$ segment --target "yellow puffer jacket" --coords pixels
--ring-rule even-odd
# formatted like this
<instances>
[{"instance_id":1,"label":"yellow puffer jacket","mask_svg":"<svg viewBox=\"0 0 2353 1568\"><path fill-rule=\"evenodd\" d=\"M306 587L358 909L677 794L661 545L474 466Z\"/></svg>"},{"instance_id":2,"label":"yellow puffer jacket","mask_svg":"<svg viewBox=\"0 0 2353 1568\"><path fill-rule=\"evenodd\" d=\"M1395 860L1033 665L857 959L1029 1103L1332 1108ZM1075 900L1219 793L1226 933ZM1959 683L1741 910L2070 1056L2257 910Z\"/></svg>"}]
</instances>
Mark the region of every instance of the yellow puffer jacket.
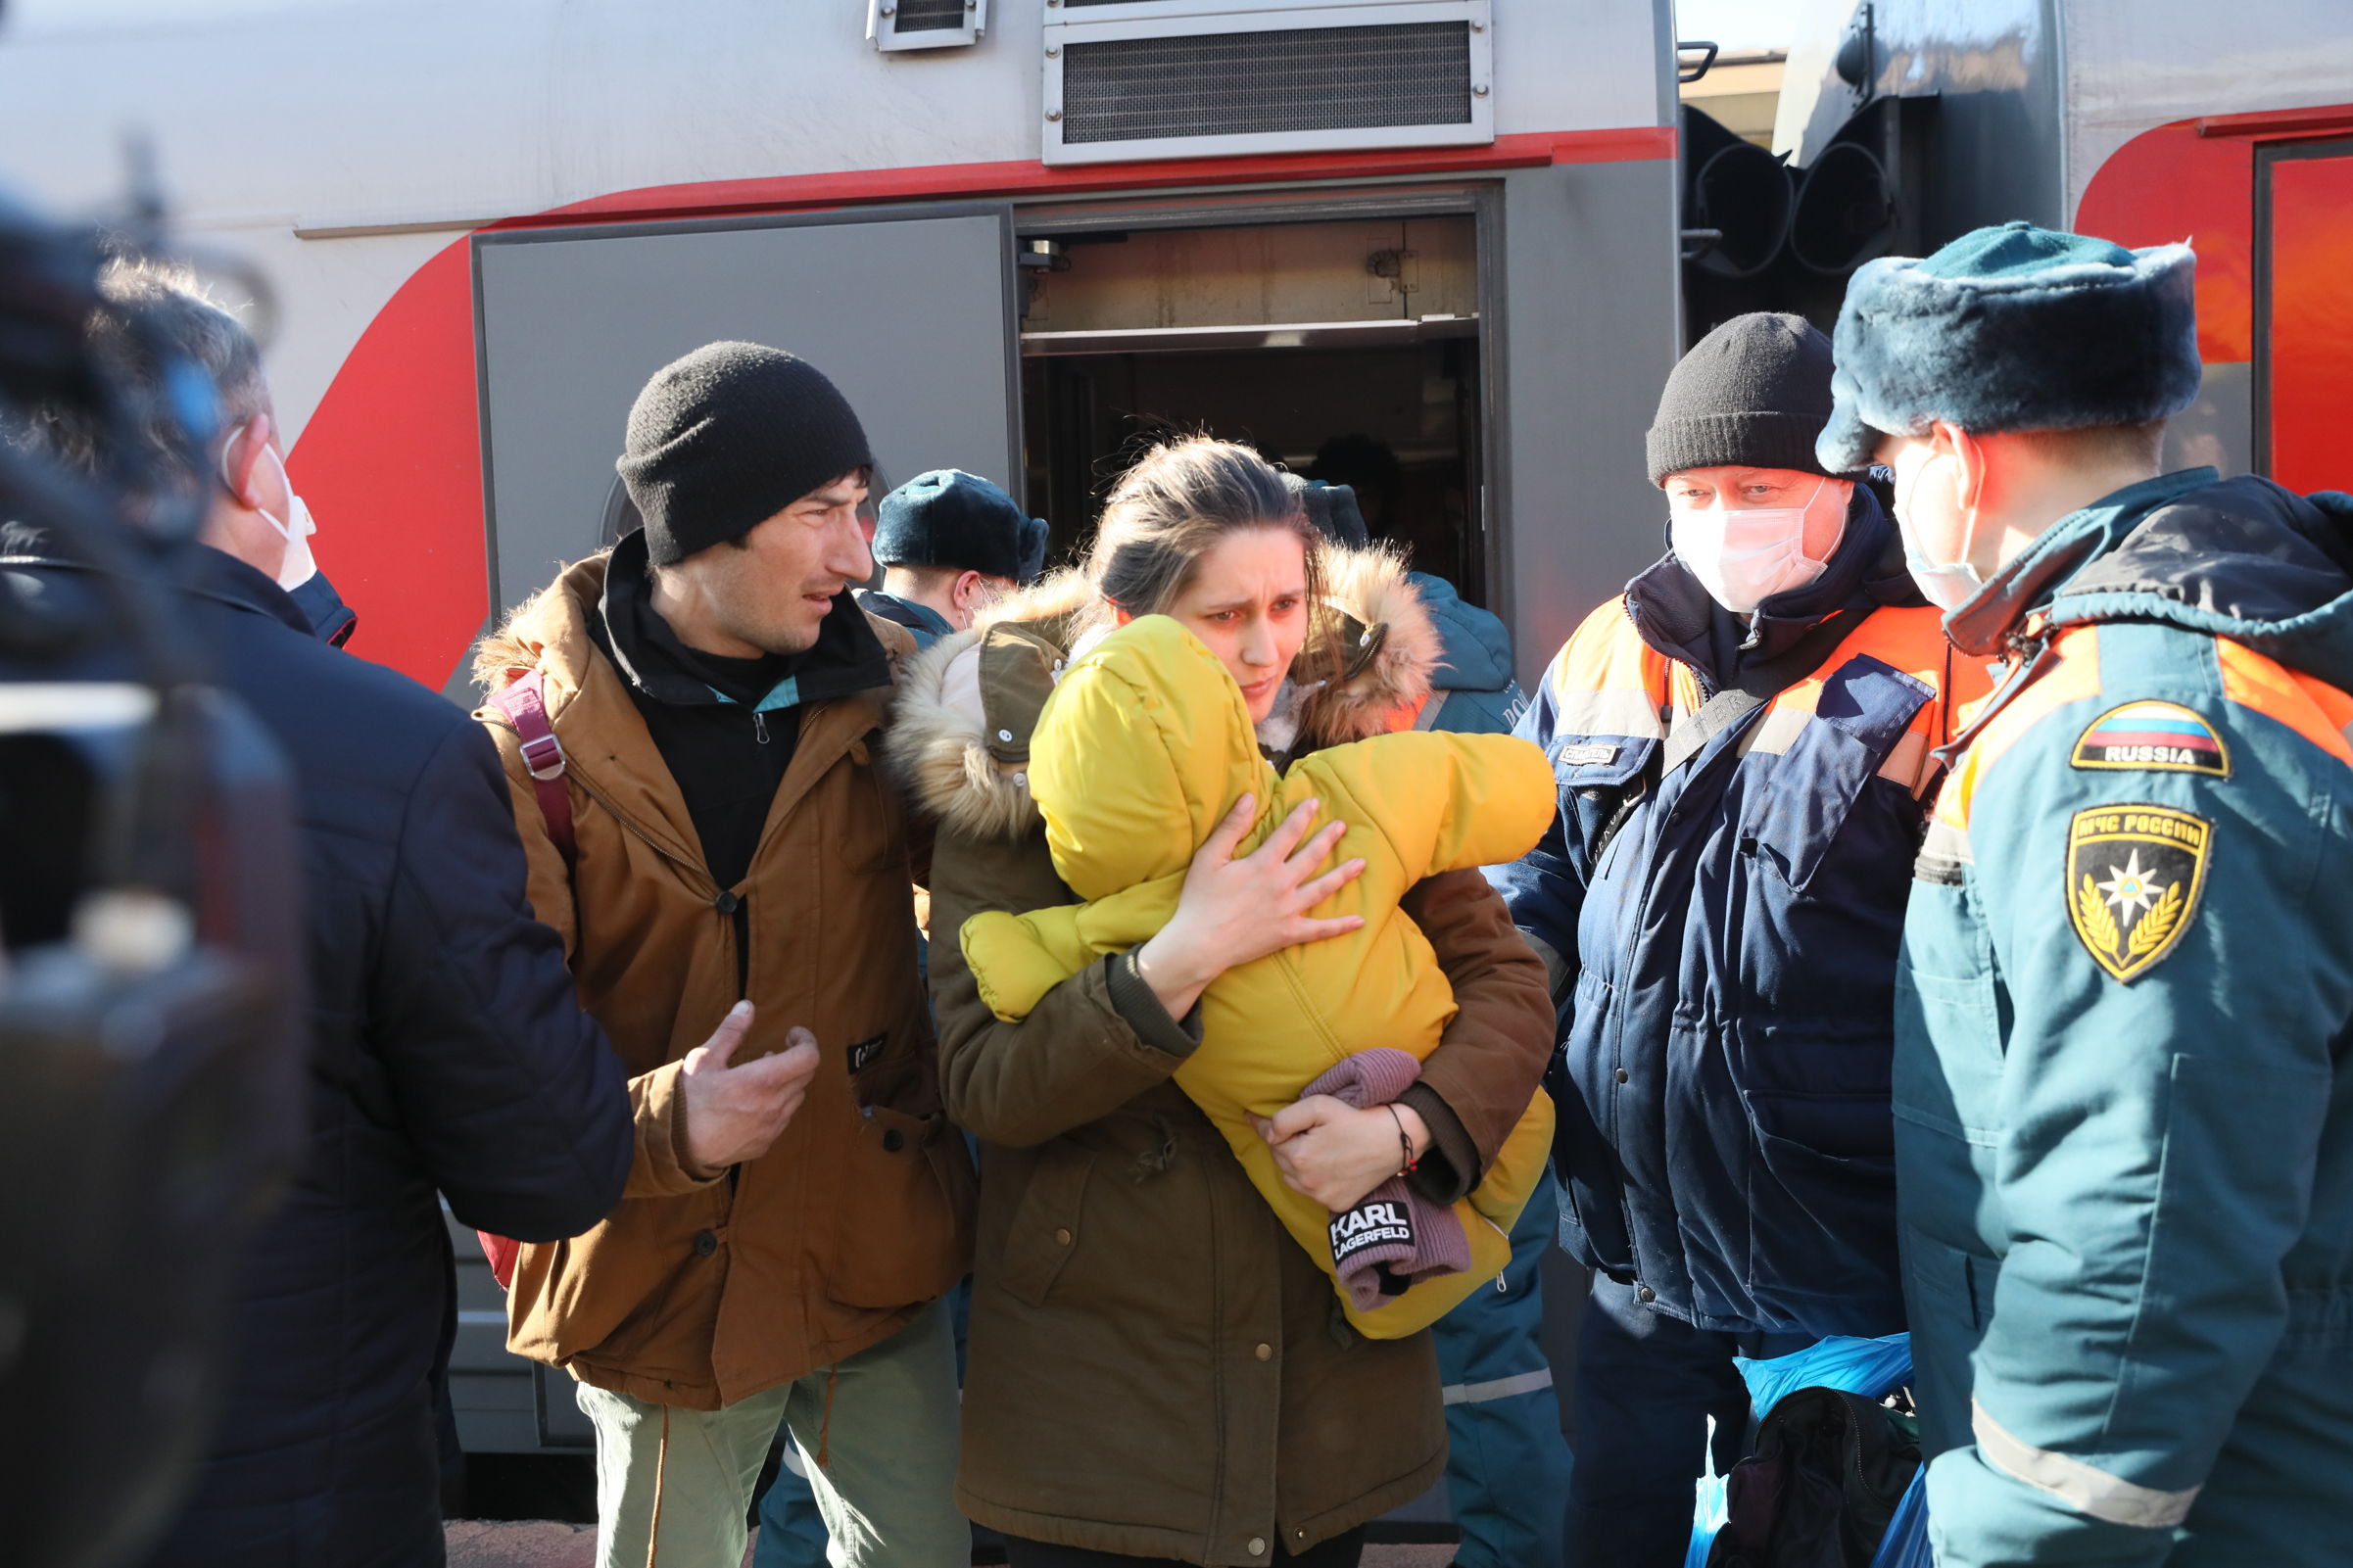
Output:
<instances>
[{"instance_id":1,"label":"yellow puffer jacket","mask_svg":"<svg viewBox=\"0 0 2353 1568\"><path fill-rule=\"evenodd\" d=\"M1028 777L1058 875L1089 903L1012 914L985 912L965 923L960 945L985 1001L1000 1020L1019 1021L1054 986L1107 954L1139 946L1172 917L1191 856L1243 792L1255 793L1259 814L1238 854L1259 846L1301 800L1320 800L1319 821L1349 824L1333 861L1363 857L1366 873L1314 912L1324 918L1360 914L1367 924L1355 933L1284 950L1225 973L1203 995L1202 1041L1175 1080L1219 1127L1252 1181L1300 1246L1333 1272L1328 1212L1285 1184L1252 1122L1294 1103L1305 1085L1354 1052L1383 1045L1426 1057L1456 1013L1452 992L1422 932L1397 907L1402 894L1434 873L1517 859L1538 841L1557 806L1551 772L1538 747L1508 736L1401 733L1316 751L1279 777L1261 754L1242 693L1221 662L1174 619L1152 615L1124 626L1072 665L1044 705L1032 743ZM1550 1100L1538 1092L1479 1187L1455 1207L1471 1246L1471 1269L1425 1279L1369 1312L1340 1298L1354 1326L1370 1338L1398 1338L1427 1326L1503 1268L1511 1253L1506 1233L1540 1178L1553 1134Z\"/></svg>"}]
</instances>

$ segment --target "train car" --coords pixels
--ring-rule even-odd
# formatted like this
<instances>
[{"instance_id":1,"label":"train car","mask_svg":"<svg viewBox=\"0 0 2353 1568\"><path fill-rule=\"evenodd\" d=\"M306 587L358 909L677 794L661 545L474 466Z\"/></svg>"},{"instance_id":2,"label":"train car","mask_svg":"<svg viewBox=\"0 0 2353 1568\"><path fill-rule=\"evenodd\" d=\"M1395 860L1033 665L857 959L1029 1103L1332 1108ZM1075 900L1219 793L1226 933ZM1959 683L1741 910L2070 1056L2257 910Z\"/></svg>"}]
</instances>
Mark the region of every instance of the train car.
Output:
<instances>
[{"instance_id":1,"label":"train car","mask_svg":"<svg viewBox=\"0 0 2353 1568\"><path fill-rule=\"evenodd\" d=\"M2235 6L2193 0L1819 0L1793 46L1784 80L1774 145L1788 166L1731 149L1721 129L1686 121L1687 223L1723 227L1725 243L1685 262L1694 326L1743 309L1797 308L1829 325L1849 272L1875 254L1920 255L1978 225L2021 217L2139 247L2184 240L2195 246L2203 395L2170 429L2169 462L2267 474L2295 490L2353 489L2353 7L2340 0L2260 0Z\"/></svg>"},{"instance_id":2,"label":"train car","mask_svg":"<svg viewBox=\"0 0 2353 1568\"><path fill-rule=\"evenodd\" d=\"M322 565L360 616L352 647L470 704L468 647L489 623L610 536L624 414L648 372L705 340L743 337L802 352L843 386L873 435L886 483L950 464L997 478L1050 521L1059 551L1084 544L1098 494L1139 434L1194 427L1252 442L1296 468L1357 481L1377 529L1507 621L1527 682L1581 618L1662 547L1664 509L1642 465L1642 432L1681 343L1674 52L1667 0L13 0L0 34L0 178L54 209L92 212L122 187L122 134L151 144L179 234L259 267L276 295L267 364ZM453 1226L463 1285L454 1393L469 1449L537 1451L586 1443L565 1380L504 1354L501 1304L469 1237Z\"/></svg>"}]
</instances>

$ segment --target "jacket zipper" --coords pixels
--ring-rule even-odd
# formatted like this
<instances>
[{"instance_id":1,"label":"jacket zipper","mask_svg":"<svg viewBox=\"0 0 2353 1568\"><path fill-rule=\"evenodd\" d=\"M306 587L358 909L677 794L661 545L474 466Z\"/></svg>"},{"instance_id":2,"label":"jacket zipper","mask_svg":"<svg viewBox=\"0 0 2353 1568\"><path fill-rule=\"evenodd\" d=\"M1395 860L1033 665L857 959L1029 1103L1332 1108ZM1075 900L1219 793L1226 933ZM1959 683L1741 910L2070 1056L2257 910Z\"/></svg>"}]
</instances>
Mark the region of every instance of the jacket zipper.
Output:
<instances>
[{"instance_id":1,"label":"jacket zipper","mask_svg":"<svg viewBox=\"0 0 2353 1568\"><path fill-rule=\"evenodd\" d=\"M766 745L771 741L764 712L755 708L752 714L753 728L757 744Z\"/></svg>"}]
</instances>

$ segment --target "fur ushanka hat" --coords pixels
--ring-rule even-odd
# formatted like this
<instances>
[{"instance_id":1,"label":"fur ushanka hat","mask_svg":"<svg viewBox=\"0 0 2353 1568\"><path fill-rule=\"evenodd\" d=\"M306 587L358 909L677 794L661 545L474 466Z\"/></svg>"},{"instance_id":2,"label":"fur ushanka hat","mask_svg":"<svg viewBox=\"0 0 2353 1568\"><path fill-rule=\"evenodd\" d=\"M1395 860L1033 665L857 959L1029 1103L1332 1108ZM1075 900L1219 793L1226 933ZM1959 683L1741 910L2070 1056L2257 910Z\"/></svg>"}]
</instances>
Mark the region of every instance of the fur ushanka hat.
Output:
<instances>
[{"instance_id":1,"label":"fur ushanka hat","mask_svg":"<svg viewBox=\"0 0 2353 1568\"><path fill-rule=\"evenodd\" d=\"M1884 435L1919 436L1940 419L1976 434L2136 425L2170 417L2194 402L2201 377L2195 327L2193 252L2182 243L2133 251L2107 241L2012 222L1972 231L1925 259L1882 258L1864 264L1850 279L1835 332L1834 408L1816 447L1823 467L1841 473L1869 465Z\"/></svg>"}]
</instances>

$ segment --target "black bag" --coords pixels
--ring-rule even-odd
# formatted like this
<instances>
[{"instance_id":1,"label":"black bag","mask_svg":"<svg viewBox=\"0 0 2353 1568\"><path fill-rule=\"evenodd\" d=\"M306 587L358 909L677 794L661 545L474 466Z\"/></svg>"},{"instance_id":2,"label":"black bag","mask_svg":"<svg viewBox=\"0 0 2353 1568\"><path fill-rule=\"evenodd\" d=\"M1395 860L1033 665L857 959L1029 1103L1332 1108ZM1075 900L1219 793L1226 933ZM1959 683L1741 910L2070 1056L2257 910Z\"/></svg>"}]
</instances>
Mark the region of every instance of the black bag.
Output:
<instances>
[{"instance_id":1,"label":"black bag","mask_svg":"<svg viewBox=\"0 0 2353 1568\"><path fill-rule=\"evenodd\" d=\"M1921 1462L1916 1438L1893 1412L1873 1400L1821 1386L1797 1390L1780 1400L1759 1426L1754 1453L1736 1464L1727 1479L1727 1519L1707 1557L1708 1568L1868 1568L1894 1514Z\"/></svg>"}]
</instances>

